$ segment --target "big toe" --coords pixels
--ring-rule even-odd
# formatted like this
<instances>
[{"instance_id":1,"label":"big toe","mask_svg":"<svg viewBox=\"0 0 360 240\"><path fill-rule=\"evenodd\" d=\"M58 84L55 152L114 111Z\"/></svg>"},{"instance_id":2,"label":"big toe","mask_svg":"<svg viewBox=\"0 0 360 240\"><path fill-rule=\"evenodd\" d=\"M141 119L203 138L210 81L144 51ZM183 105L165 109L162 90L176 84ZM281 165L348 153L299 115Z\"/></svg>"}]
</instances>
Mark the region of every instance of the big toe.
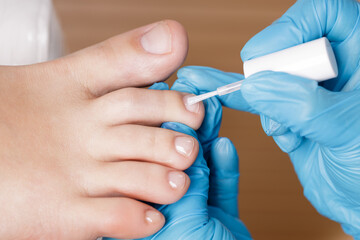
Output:
<instances>
[{"instance_id":1,"label":"big toe","mask_svg":"<svg viewBox=\"0 0 360 240\"><path fill-rule=\"evenodd\" d=\"M130 87L147 86L165 79L175 71L183 62L186 56L188 47L187 35L182 25L175 21L171 20L164 20L118 35L100 43L87 48L61 59L54 61L65 66L67 73L70 73L71 80L75 80L79 84L92 95L97 96L125 87Z\"/></svg>"}]
</instances>

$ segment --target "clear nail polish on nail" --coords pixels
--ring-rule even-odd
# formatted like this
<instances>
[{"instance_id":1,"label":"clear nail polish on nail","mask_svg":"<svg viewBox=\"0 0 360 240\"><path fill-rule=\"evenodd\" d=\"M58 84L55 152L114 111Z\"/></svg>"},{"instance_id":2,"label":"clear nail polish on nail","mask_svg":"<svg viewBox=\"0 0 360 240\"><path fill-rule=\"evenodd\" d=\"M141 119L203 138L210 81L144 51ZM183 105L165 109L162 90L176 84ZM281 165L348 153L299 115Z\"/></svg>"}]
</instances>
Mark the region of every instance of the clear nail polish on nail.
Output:
<instances>
[{"instance_id":1,"label":"clear nail polish on nail","mask_svg":"<svg viewBox=\"0 0 360 240\"><path fill-rule=\"evenodd\" d=\"M192 137L183 136L179 136L175 138L175 147L177 152L184 156L190 157L189 156L192 154L194 147L195 144L194 141Z\"/></svg>"}]
</instances>

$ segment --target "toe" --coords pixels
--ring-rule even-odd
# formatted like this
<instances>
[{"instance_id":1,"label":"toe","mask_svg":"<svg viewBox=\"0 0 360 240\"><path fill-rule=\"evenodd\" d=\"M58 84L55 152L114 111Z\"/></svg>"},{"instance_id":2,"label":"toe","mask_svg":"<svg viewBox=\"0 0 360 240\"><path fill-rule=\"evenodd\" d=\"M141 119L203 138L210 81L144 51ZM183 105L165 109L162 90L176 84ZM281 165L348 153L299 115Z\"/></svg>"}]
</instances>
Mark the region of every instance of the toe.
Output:
<instances>
[{"instance_id":1,"label":"toe","mask_svg":"<svg viewBox=\"0 0 360 240\"><path fill-rule=\"evenodd\" d=\"M153 127L149 127L136 125L123 125L119 126L115 126L106 130L104 133L103 137L99 137L92 141L90 141L91 144L88 148L93 158L98 159L101 161L118 161L132 159L139 161L151 162L178 169L179 170L183 170L189 167L195 161L199 148L198 142L194 137L180 133L171 130Z\"/></svg>"},{"instance_id":2,"label":"toe","mask_svg":"<svg viewBox=\"0 0 360 240\"><path fill-rule=\"evenodd\" d=\"M59 60L53 61L61 64L66 70L62 74L68 74L70 79L74 79L84 87L84 89L94 96L98 96L117 89L128 87L146 86L165 79L175 71L182 63L186 57L188 46L187 39L187 35L184 29L178 22L170 20L165 20L160 22L154 23L111 38L103 42L80 51Z\"/></svg>"},{"instance_id":3,"label":"toe","mask_svg":"<svg viewBox=\"0 0 360 240\"><path fill-rule=\"evenodd\" d=\"M92 239L99 237L123 238L130 239L146 237L155 233L164 225L165 220L162 214L155 209L145 204L135 200L126 198L92 198L88 199L83 199L82 203L79 206L79 212L77 216L77 219L82 221L82 223L86 223L87 228L83 231L87 231Z\"/></svg>"},{"instance_id":4,"label":"toe","mask_svg":"<svg viewBox=\"0 0 360 240\"><path fill-rule=\"evenodd\" d=\"M190 179L184 172L156 164L152 163L133 161L123 161L121 162L104 163L97 169L88 173L89 177L84 181L86 181L84 185L89 195L94 197L113 196L124 196L149 202L161 204L169 204L177 201L185 194L190 184Z\"/></svg>"},{"instance_id":5,"label":"toe","mask_svg":"<svg viewBox=\"0 0 360 240\"><path fill-rule=\"evenodd\" d=\"M146 125L159 126L164 122L180 122L194 129L198 129L201 126L205 113L204 107L202 103L194 104L190 106L186 106L186 100L189 95L175 91L169 91L153 90L133 88L127 88L112 92L94 100L92 105L92 111L101 119L99 120L109 125L130 124L141 124Z\"/></svg>"}]
</instances>

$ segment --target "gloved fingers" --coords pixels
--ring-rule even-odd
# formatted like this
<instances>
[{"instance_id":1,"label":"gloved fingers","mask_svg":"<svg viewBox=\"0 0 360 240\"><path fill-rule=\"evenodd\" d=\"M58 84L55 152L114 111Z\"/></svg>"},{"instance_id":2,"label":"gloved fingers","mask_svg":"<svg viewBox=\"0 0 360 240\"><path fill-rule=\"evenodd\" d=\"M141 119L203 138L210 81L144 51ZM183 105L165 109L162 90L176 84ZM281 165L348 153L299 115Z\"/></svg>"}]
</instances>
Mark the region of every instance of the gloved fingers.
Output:
<instances>
[{"instance_id":1,"label":"gloved fingers","mask_svg":"<svg viewBox=\"0 0 360 240\"><path fill-rule=\"evenodd\" d=\"M211 148L211 146L214 140L218 137L220 129L222 118L222 106L218 99L216 98L212 98L205 101L204 100L205 114L204 120L201 126L197 132L199 140L202 145L202 146L204 153L205 159L207 159L207 156Z\"/></svg>"},{"instance_id":2,"label":"gloved fingers","mask_svg":"<svg viewBox=\"0 0 360 240\"><path fill-rule=\"evenodd\" d=\"M208 162L210 170L210 174L209 205L220 208L225 212L235 217L238 217L238 191L239 169L239 160L236 149L232 142L226 138L217 138L213 143L211 147L210 157Z\"/></svg>"},{"instance_id":3,"label":"gloved fingers","mask_svg":"<svg viewBox=\"0 0 360 240\"><path fill-rule=\"evenodd\" d=\"M188 89L192 89L192 93L199 94L216 90L219 87L242 80L244 79L243 75L235 73L229 73L218 70L213 68L196 66L188 66L180 69L177 74L178 78L179 78L174 85L177 84L182 86L182 88ZM217 97L223 106L243 111L254 112L243 98L240 91L238 91L223 96Z\"/></svg>"},{"instance_id":4,"label":"gloved fingers","mask_svg":"<svg viewBox=\"0 0 360 240\"><path fill-rule=\"evenodd\" d=\"M339 72L339 78L324 82L324 86L328 89L339 91L344 85L356 68L359 62L360 50L358 42L360 37L359 4L356 0L320 0L316 1L300 0L295 3L283 16L268 27L259 33L247 43L241 52L242 61L244 61L277 51L319 38L325 36L329 39L332 44L338 62Z\"/></svg>"},{"instance_id":5,"label":"gloved fingers","mask_svg":"<svg viewBox=\"0 0 360 240\"><path fill-rule=\"evenodd\" d=\"M281 135L277 136L273 136L273 138L276 143L283 152L288 153L295 151L301 144L303 140L303 137L301 137L297 134L290 131L287 131L287 132Z\"/></svg>"},{"instance_id":6,"label":"gloved fingers","mask_svg":"<svg viewBox=\"0 0 360 240\"><path fill-rule=\"evenodd\" d=\"M235 73L228 73L214 68L201 66L186 66L179 69L177 73L177 76L182 85L187 85L189 89L193 89L193 94L198 94L202 91L207 92L212 91L221 86L238 81L242 80L244 78L243 75ZM174 88L176 85L179 81L175 81ZM216 78L216 81L212 80ZM186 79L188 81L182 81Z\"/></svg>"},{"instance_id":7,"label":"gloved fingers","mask_svg":"<svg viewBox=\"0 0 360 240\"><path fill-rule=\"evenodd\" d=\"M359 4L353 0L322 0L316 1L300 0L295 3L284 15L262 31L256 35L249 41L245 45L241 52L241 56L244 61L271 53L325 36L332 42L339 42L343 41L350 36L354 30L359 16Z\"/></svg>"},{"instance_id":8,"label":"gloved fingers","mask_svg":"<svg viewBox=\"0 0 360 240\"><path fill-rule=\"evenodd\" d=\"M252 240L250 233L243 222L238 218L236 216L236 218L229 214L225 212L221 209L216 207L210 206L208 208L209 212L209 216L211 216L211 218L215 218L216 220L220 221L222 225L226 226L227 229L229 229L231 233L236 240ZM224 239L229 240L233 238L226 238Z\"/></svg>"},{"instance_id":9,"label":"gloved fingers","mask_svg":"<svg viewBox=\"0 0 360 240\"><path fill-rule=\"evenodd\" d=\"M360 90L360 63L359 61L359 65L355 72L353 73L351 77L347 82L342 91L345 92L356 90Z\"/></svg>"},{"instance_id":10,"label":"gloved fingers","mask_svg":"<svg viewBox=\"0 0 360 240\"><path fill-rule=\"evenodd\" d=\"M261 123L263 128L263 129L268 136L278 136L288 132L288 129L286 127L275 121L262 114L260 114Z\"/></svg>"},{"instance_id":11,"label":"gloved fingers","mask_svg":"<svg viewBox=\"0 0 360 240\"><path fill-rule=\"evenodd\" d=\"M165 217L166 219L166 224L158 233L146 239L230 239L234 239L228 228L232 226L238 233L240 225L241 234L244 227L246 233L247 232L246 228L241 225L236 221L231 221L233 217L222 212L228 220L227 223L231 224L225 228L223 224L209 215L207 202L209 183L209 170L203 157L201 145L200 147L198 158L192 166L186 171L191 180L191 184L189 189L185 196L175 203L170 205L157 206L158 208ZM196 132L183 124L175 123L164 123L162 127L196 137Z\"/></svg>"},{"instance_id":12,"label":"gloved fingers","mask_svg":"<svg viewBox=\"0 0 360 240\"><path fill-rule=\"evenodd\" d=\"M290 131L288 128L281 124L262 114L261 115L261 123L263 128L265 132L268 136L273 136L273 137L275 141L282 151L283 151L287 153L294 151L300 144L302 138L300 137L296 134Z\"/></svg>"},{"instance_id":13,"label":"gloved fingers","mask_svg":"<svg viewBox=\"0 0 360 240\"><path fill-rule=\"evenodd\" d=\"M302 137L299 136L295 133L291 132L288 128L281 124L262 114L261 115L261 123L263 128L265 132L268 136L273 136L273 138L276 143L280 148L283 151L287 153L294 151L300 145L302 141Z\"/></svg>"},{"instance_id":14,"label":"gloved fingers","mask_svg":"<svg viewBox=\"0 0 360 240\"><path fill-rule=\"evenodd\" d=\"M337 147L359 139L360 131L360 121L359 108L360 94L358 91L346 92L331 92L317 85L317 82L303 78L290 75L285 73L271 72L262 72L249 77L244 83L241 90L244 97L251 107L288 128L294 133L302 137L306 137L326 146Z\"/></svg>"}]
</instances>

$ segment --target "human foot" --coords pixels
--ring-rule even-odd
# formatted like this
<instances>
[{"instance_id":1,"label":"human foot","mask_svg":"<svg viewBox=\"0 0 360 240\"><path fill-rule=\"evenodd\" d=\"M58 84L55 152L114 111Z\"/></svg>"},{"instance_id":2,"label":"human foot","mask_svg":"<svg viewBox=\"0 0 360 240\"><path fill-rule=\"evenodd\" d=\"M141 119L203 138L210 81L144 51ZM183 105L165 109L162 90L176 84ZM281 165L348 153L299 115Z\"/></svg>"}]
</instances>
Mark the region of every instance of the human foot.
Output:
<instances>
[{"instance_id":1,"label":"human foot","mask_svg":"<svg viewBox=\"0 0 360 240\"><path fill-rule=\"evenodd\" d=\"M58 60L35 65L19 67L0 67L0 101L0 154L0 239L94 239L100 236L120 238L138 238L152 234L161 228L164 223L164 217L153 208L134 199L164 204L175 202L184 195L189 185L189 178L181 171L190 166L197 156L198 144L194 137L157 127L163 122L177 121L197 129L201 124L205 109L200 104L189 110L184 106L182 94L174 91L158 91L130 87L142 87L167 78L185 59L187 48L186 33L179 23L172 21L161 21L126 33Z\"/></svg>"}]
</instances>

